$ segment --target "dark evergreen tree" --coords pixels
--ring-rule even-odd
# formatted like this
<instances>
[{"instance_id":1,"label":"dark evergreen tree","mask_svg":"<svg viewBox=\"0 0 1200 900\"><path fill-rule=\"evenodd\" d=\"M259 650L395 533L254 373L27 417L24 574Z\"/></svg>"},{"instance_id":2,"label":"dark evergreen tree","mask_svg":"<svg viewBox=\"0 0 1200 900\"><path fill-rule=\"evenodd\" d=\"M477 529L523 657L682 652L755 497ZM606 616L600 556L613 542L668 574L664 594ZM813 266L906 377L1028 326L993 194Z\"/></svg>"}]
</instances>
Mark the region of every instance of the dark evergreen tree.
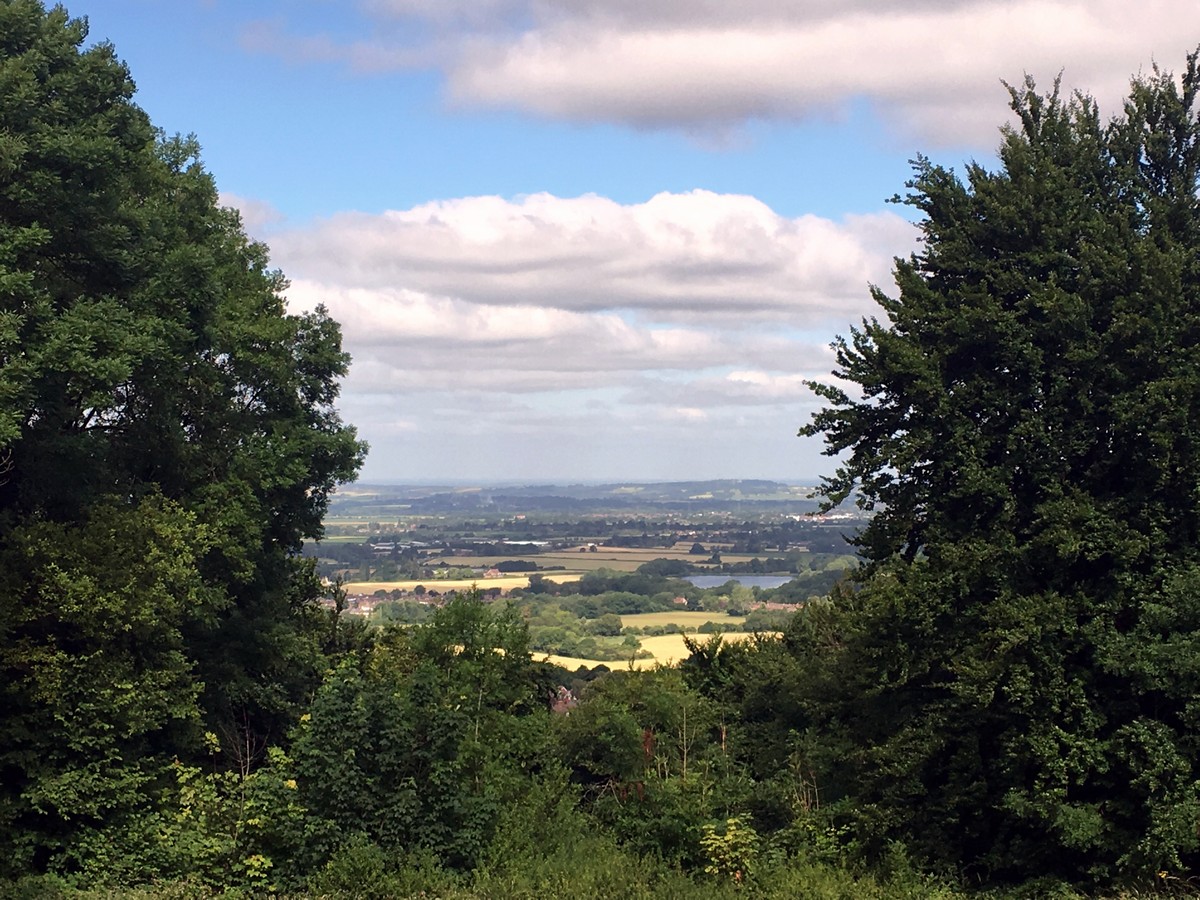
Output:
<instances>
[{"instance_id":1,"label":"dark evergreen tree","mask_svg":"<svg viewBox=\"0 0 1200 900\"><path fill-rule=\"evenodd\" d=\"M1004 132L998 171L968 165L965 178L920 159L905 202L921 211L922 249L896 264L897 296L873 292L883 312L837 342L838 377L861 393L814 383L827 405L800 433L826 436L828 454L847 454L824 490L831 507L852 495L875 516L856 541L865 558L858 595L845 594L835 642L794 628L795 649L823 659L809 693L809 715L843 753L826 777L848 784L868 831L881 839L901 837L928 858L986 877L1019 879L1041 874L1082 881L1151 877L1157 870L1192 872L1197 862L1200 785L1200 337L1199 71L1192 55L1180 80L1158 70L1134 82L1122 115L1106 123L1090 98L1039 94L1030 81L1010 92L1020 125Z\"/></svg>"}]
</instances>

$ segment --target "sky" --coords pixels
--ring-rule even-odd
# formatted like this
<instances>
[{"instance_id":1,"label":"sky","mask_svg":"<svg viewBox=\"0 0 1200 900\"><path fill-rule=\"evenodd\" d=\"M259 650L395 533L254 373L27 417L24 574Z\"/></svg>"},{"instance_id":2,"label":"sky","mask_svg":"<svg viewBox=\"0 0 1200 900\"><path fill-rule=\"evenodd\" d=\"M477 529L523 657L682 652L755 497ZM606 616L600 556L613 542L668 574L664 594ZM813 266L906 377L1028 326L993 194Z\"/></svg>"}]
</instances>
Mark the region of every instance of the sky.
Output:
<instances>
[{"instance_id":1,"label":"sky","mask_svg":"<svg viewBox=\"0 0 1200 900\"><path fill-rule=\"evenodd\" d=\"M68 12L89 19L89 43L111 41L139 87L135 99L166 133L196 134L222 196L289 279L288 304L298 312L323 304L338 322L353 362L338 405L371 447L361 482L557 482L764 478L806 483L834 469L819 440L795 436L818 406L805 381L830 379L833 339L875 311L869 285L891 292L892 260L917 248L913 210L887 201L903 191L918 153L961 172L968 161L993 167L1011 85L1031 76L1042 86L1084 90L1114 115L1133 75L1158 65L1177 72L1200 40L1200 5L1191 0L600 0L70 0Z\"/></svg>"}]
</instances>

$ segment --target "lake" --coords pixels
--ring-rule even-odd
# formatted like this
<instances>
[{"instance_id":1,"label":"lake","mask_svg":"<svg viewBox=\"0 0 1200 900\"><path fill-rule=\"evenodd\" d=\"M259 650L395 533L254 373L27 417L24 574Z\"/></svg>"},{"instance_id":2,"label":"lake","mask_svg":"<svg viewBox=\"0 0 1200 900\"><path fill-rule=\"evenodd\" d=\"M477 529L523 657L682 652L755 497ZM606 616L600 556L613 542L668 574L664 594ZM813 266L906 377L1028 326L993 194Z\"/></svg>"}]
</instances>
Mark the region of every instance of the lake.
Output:
<instances>
[{"instance_id":1,"label":"lake","mask_svg":"<svg viewBox=\"0 0 1200 900\"><path fill-rule=\"evenodd\" d=\"M731 580L747 587L775 588L793 579L795 575L759 575L747 574L739 575L731 574L729 575L709 575L687 576L682 579L700 588L710 588L720 586Z\"/></svg>"}]
</instances>

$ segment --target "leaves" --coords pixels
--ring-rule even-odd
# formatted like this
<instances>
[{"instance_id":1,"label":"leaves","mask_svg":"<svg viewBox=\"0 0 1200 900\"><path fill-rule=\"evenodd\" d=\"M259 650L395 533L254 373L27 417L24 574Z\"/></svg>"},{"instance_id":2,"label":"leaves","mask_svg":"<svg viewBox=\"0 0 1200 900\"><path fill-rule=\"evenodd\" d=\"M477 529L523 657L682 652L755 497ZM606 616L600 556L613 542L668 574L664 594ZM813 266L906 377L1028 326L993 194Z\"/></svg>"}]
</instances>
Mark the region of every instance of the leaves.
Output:
<instances>
[{"instance_id":1,"label":"leaves","mask_svg":"<svg viewBox=\"0 0 1200 900\"><path fill-rule=\"evenodd\" d=\"M827 451L845 460L824 488L830 506L855 494L876 516L856 541L866 559L842 644L824 649L822 663L843 679L818 678L809 715L851 759L849 790L861 807L874 809L877 837L902 836L929 858L1010 879L1049 873L1087 882L1177 868L1200 849L1196 836L1167 811L1196 804L1197 747L1189 732L1192 703L1166 685L1193 682L1194 603L1172 588L1196 570L1200 533L1199 255L1197 57L1192 56L1180 81L1157 69L1133 83L1123 116L1103 124L1092 99L1039 93L1031 81L1010 89L1020 125L1003 133L999 172L968 165L964 177L918 158L905 202L921 211L922 250L896 265L896 297L876 291L883 318L867 320L835 345L842 387L813 386L827 404L801 432L826 435ZM1162 777L1134 777L1137 767Z\"/></svg>"},{"instance_id":2,"label":"leaves","mask_svg":"<svg viewBox=\"0 0 1200 900\"><path fill-rule=\"evenodd\" d=\"M328 497L338 482L352 478L366 450L332 406L348 363L337 327L321 308L305 316L286 313L283 276L268 267L266 249L245 237L236 213L222 208L193 138L163 138L134 102L131 75L107 43L83 49L87 24L33 0L3 0L0 4L0 490L0 567L4 732L0 818L21 836L0 828L1 866L81 867L101 821L116 834L137 835L161 793L165 760L194 755L199 720L246 748L240 762L253 767L268 734L280 739L319 680L322 622L312 603L318 588L310 566L294 557L303 538L318 536Z\"/></svg>"}]
</instances>

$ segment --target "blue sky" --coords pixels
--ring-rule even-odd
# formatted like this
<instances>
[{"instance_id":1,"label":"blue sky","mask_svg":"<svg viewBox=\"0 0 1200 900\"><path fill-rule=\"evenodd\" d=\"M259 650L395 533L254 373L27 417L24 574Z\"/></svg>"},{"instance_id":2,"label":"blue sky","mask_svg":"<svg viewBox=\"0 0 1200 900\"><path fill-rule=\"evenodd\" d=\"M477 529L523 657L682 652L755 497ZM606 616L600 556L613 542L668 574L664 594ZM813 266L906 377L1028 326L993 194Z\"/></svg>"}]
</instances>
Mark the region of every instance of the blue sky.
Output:
<instances>
[{"instance_id":1,"label":"blue sky","mask_svg":"<svg viewBox=\"0 0 1200 900\"><path fill-rule=\"evenodd\" d=\"M90 20L90 41L111 40L139 86L137 100L165 132L196 133L222 194L291 280L288 303L301 310L323 302L340 322L354 364L339 407L373 447L362 480L517 481L640 480L742 477L808 481L831 468L817 441L794 437L815 407L803 380L829 375L829 340L872 310L867 284L889 286L890 259L913 250L916 234L906 210L884 202L902 189L917 152L950 165L990 160L1007 113L1004 86L1029 74L1048 87L1057 74L1114 112L1131 75L1155 62L1177 70L1200 39L1200 6L1183 0L938 0L818 2L807 0L78 0L67 9Z\"/></svg>"}]
</instances>

